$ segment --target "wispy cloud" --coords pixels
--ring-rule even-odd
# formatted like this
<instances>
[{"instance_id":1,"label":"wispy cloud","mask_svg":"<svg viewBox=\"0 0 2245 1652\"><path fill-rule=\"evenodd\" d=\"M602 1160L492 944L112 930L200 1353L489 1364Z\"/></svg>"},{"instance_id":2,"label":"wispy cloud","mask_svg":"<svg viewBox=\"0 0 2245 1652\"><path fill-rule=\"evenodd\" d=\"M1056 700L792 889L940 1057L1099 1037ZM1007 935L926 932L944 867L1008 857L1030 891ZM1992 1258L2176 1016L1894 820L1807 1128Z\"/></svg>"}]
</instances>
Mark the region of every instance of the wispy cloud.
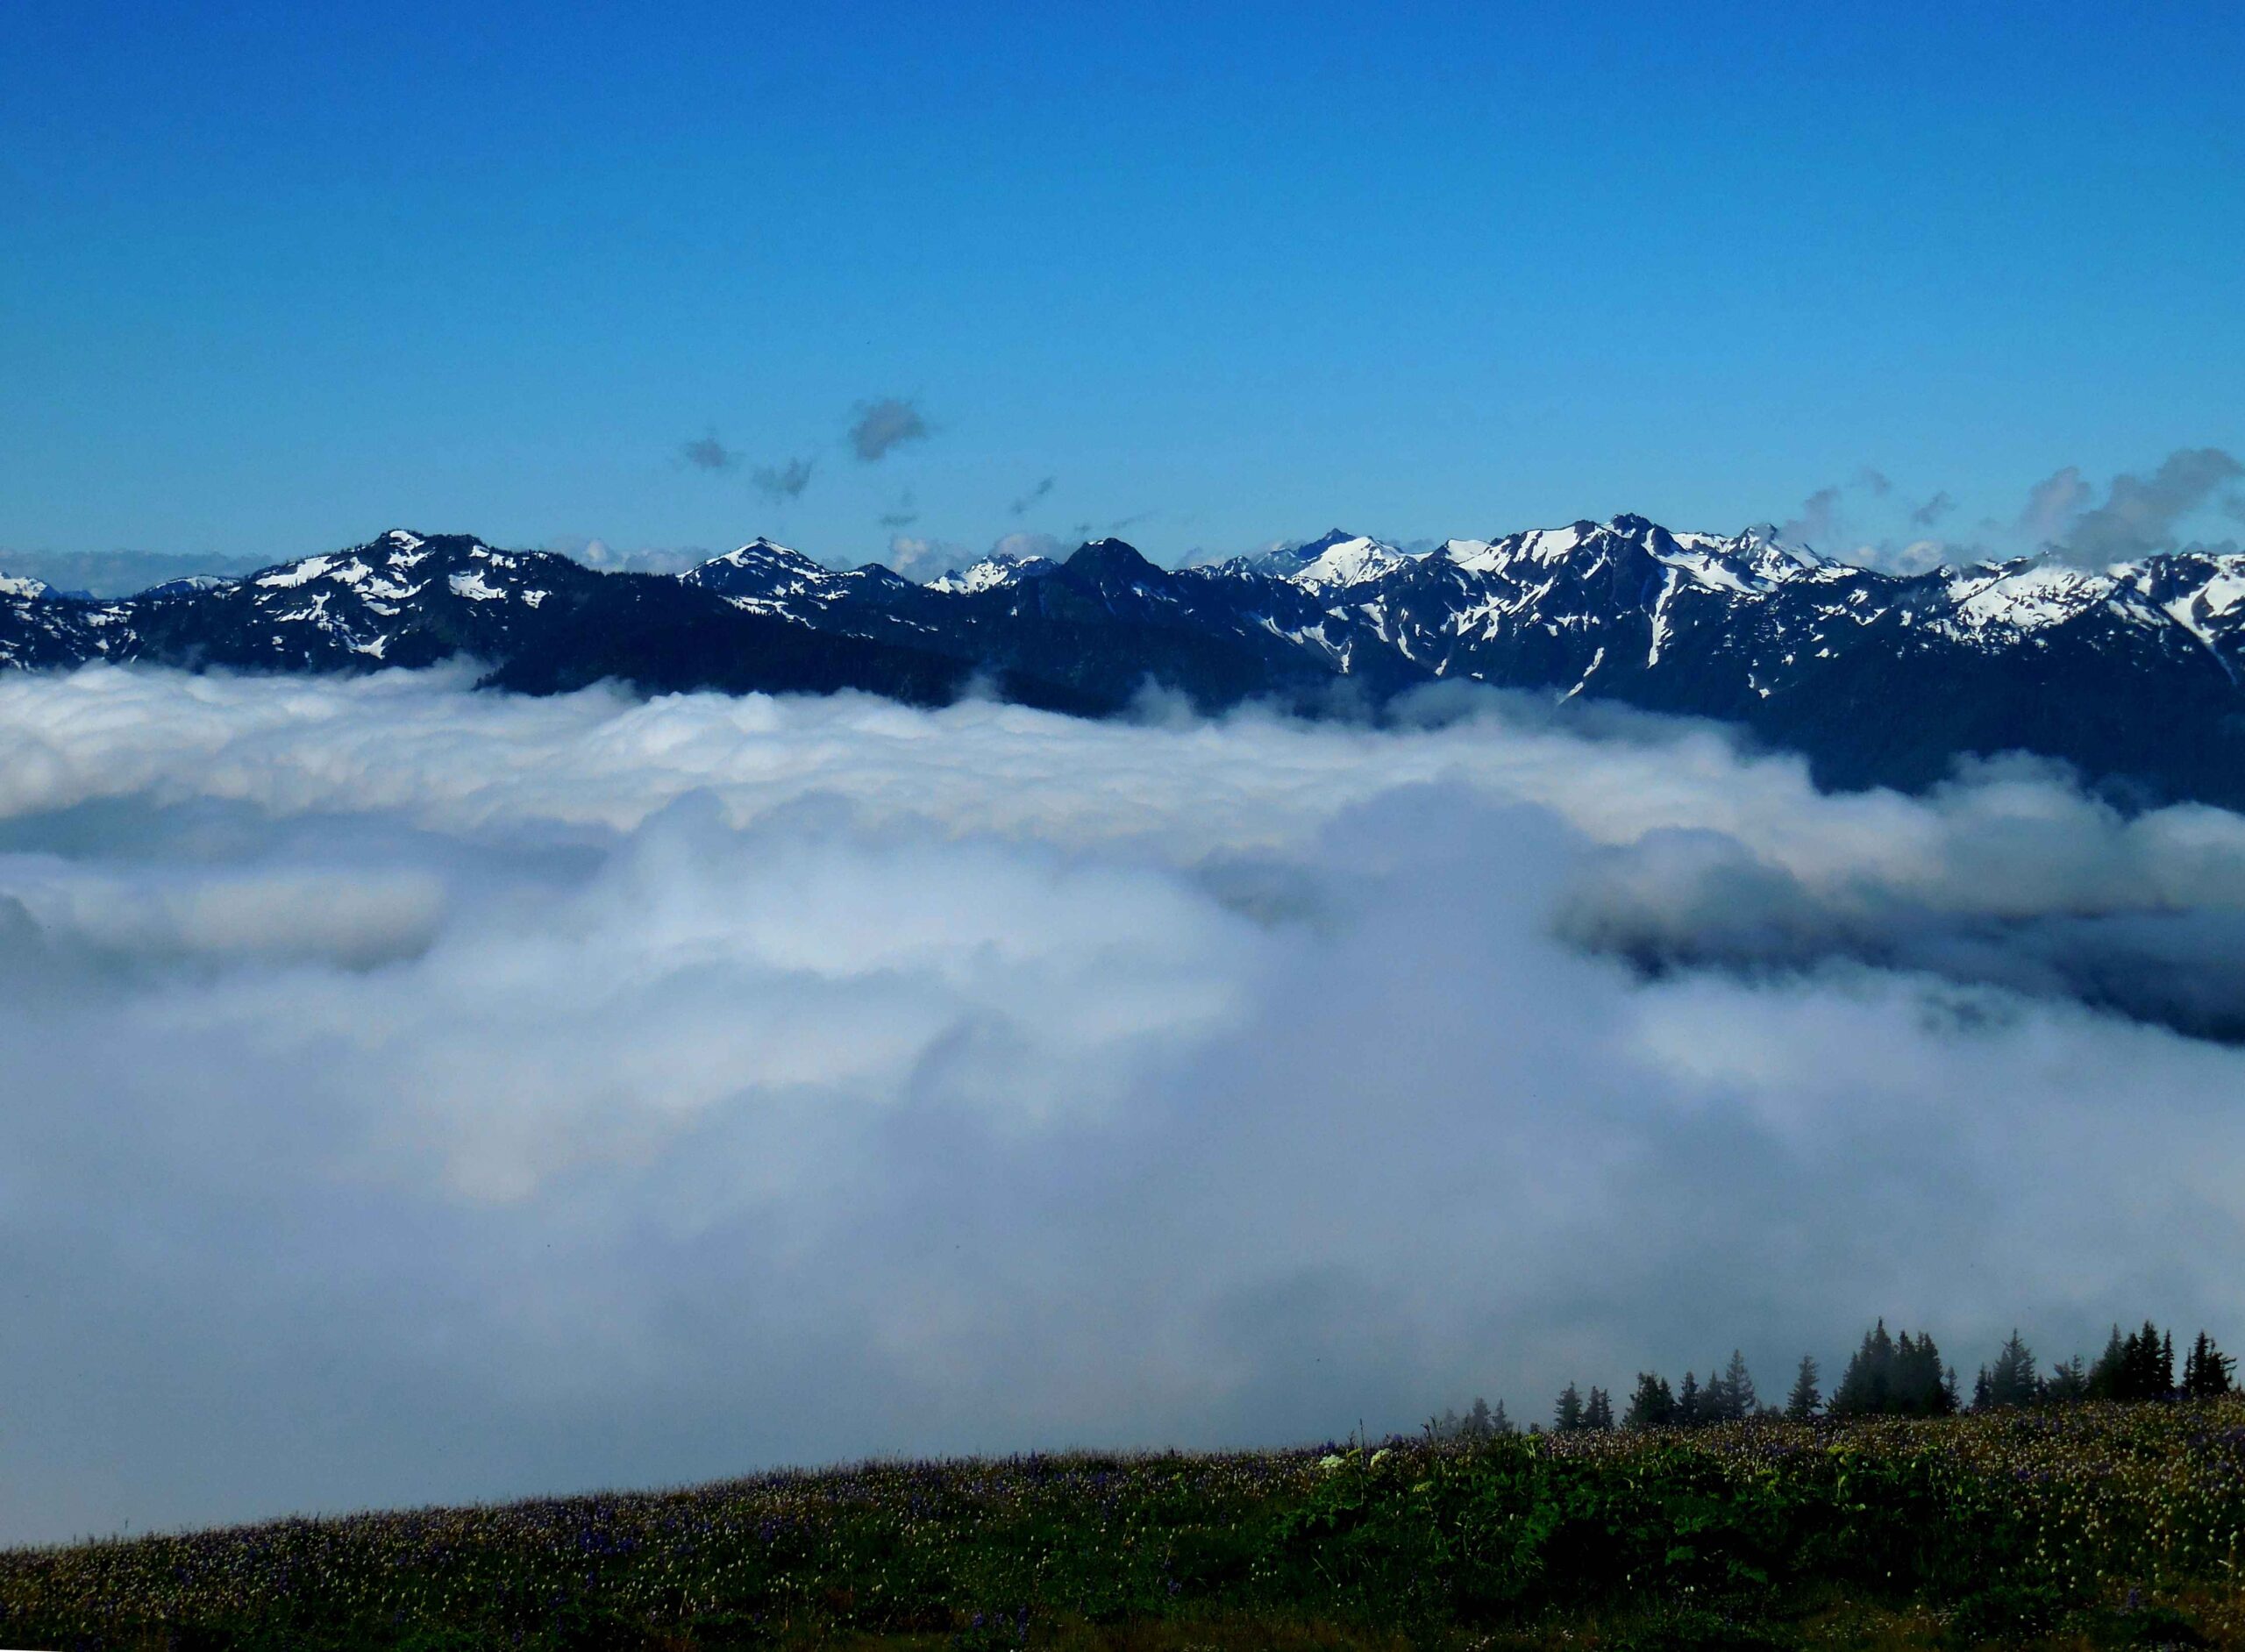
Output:
<instances>
[{"instance_id":1,"label":"wispy cloud","mask_svg":"<svg viewBox=\"0 0 2245 1652\"><path fill-rule=\"evenodd\" d=\"M962 544L926 537L898 533L892 533L883 561L888 567L907 578L923 582L954 569L962 568L976 559L969 547Z\"/></svg>"},{"instance_id":2,"label":"wispy cloud","mask_svg":"<svg viewBox=\"0 0 2245 1652\"><path fill-rule=\"evenodd\" d=\"M1780 525L1780 536L1785 539L1821 546L1828 546L1838 531L1842 490L1836 483L1818 489L1804 502L1798 514Z\"/></svg>"},{"instance_id":3,"label":"wispy cloud","mask_svg":"<svg viewBox=\"0 0 2245 1652\"><path fill-rule=\"evenodd\" d=\"M1042 532L1017 531L1000 537L991 546L991 555L1024 559L1037 558L1058 560L1065 557L1070 547L1056 536Z\"/></svg>"},{"instance_id":4,"label":"wispy cloud","mask_svg":"<svg viewBox=\"0 0 2245 1652\"><path fill-rule=\"evenodd\" d=\"M2094 495L2095 488L2076 466L2067 465L2033 486L2013 527L2036 550L2044 547L2065 530Z\"/></svg>"},{"instance_id":5,"label":"wispy cloud","mask_svg":"<svg viewBox=\"0 0 2245 1652\"><path fill-rule=\"evenodd\" d=\"M1920 528L1930 528L1956 509L1956 502L1946 490L1937 492L1930 498L1913 509L1910 514L1911 525Z\"/></svg>"},{"instance_id":6,"label":"wispy cloud","mask_svg":"<svg viewBox=\"0 0 2245 1652\"><path fill-rule=\"evenodd\" d=\"M1020 497L1012 502L1008 509L1011 515L1017 516L1023 515L1033 506L1050 495L1055 485L1056 478L1047 475Z\"/></svg>"},{"instance_id":7,"label":"wispy cloud","mask_svg":"<svg viewBox=\"0 0 2245 1652\"><path fill-rule=\"evenodd\" d=\"M759 489L776 503L799 499L809 484L815 467L815 460L805 458L792 458L780 466L759 467L754 472L752 479Z\"/></svg>"},{"instance_id":8,"label":"wispy cloud","mask_svg":"<svg viewBox=\"0 0 2245 1652\"><path fill-rule=\"evenodd\" d=\"M927 439L931 430L913 400L902 398L887 397L860 404L848 436L857 457L864 462L877 462L898 445Z\"/></svg>"},{"instance_id":9,"label":"wispy cloud","mask_svg":"<svg viewBox=\"0 0 2245 1652\"><path fill-rule=\"evenodd\" d=\"M2245 466L2219 447L2175 450L2149 478L2126 473L2115 477L2103 502L2087 509L2057 530L2064 553L2073 559L2092 564L2142 557L2176 547L2177 524L2212 502L2218 489L2245 474Z\"/></svg>"},{"instance_id":10,"label":"wispy cloud","mask_svg":"<svg viewBox=\"0 0 2245 1652\"><path fill-rule=\"evenodd\" d=\"M580 535L556 536L545 543L543 548L603 571L664 573L677 573L708 559L713 552L702 545L618 547L598 537Z\"/></svg>"},{"instance_id":11,"label":"wispy cloud","mask_svg":"<svg viewBox=\"0 0 2245 1652\"><path fill-rule=\"evenodd\" d=\"M695 468L715 473L729 472L738 466L740 455L726 448L713 432L682 444L679 451L681 458Z\"/></svg>"}]
</instances>

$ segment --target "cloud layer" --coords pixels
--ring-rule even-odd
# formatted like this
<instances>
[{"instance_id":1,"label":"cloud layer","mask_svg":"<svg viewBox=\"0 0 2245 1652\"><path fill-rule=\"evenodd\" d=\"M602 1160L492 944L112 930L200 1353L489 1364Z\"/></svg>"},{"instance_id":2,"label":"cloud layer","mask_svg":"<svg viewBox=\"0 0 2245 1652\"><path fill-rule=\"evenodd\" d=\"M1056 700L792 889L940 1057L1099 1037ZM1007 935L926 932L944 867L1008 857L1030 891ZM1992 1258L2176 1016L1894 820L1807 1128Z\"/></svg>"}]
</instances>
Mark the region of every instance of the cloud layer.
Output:
<instances>
[{"instance_id":1,"label":"cloud layer","mask_svg":"<svg viewBox=\"0 0 2245 1652\"><path fill-rule=\"evenodd\" d=\"M928 714L867 700L500 698L446 673L255 682L97 668L0 684L0 1245L15 1292L0 1463L0 1535L20 1539L285 1511L704 1478L780 1460L1084 1442L1217 1443L1400 1426L1480 1391L1535 1415L1569 1377L1607 1385L1745 1348L1768 1386L1804 1348L1835 1356L1875 1312L1930 1324L1961 1360L2017 1323L2056 1349L2145 1313L2234 1334L2245 1312L2245 1054L2224 1043L2245 1000L2245 820L2203 808L2121 818L2039 768L1994 765L1928 798L1818 795L1792 760L1748 758L1709 729L1604 713L1573 720L1497 694L1441 697L1390 731L1263 719L1085 723L983 702Z\"/></svg>"}]
</instances>

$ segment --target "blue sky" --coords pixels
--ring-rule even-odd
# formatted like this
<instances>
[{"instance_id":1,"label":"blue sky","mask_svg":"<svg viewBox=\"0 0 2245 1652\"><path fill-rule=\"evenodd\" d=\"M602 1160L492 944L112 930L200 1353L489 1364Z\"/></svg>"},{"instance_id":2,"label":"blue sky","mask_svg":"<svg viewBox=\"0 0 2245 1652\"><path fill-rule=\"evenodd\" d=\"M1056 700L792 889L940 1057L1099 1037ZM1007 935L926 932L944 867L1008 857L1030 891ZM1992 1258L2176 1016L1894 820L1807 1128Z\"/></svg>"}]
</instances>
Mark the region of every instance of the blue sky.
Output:
<instances>
[{"instance_id":1,"label":"blue sky","mask_svg":"<svg viewBox=\"0 0 2245 1652\"><path fill-rule=\"evenodd\" d=\"M1714 529L1795 515L1819 488L1847 484L1838 534L1884 535L1905 509L1946 491L1955 534L2017 516L2032 486L2068 466L2100 485L2185 446L2245 451L2245 12L2223 5L1557 8L1036 5L585 8L13 4L0 32L0 546L64 552L126 548L277 559L361 539L395 523L510 543L722 547L765 531L840 561L885 554L895 533L978 549L1008 533L1122 530L1158 557L1230 552L1343 523L1400 538L1482 532L1628 509ZM860 409L908 400L929 431L867 462L847 435ZM809 461L799 496L769 497L756 473Z\"/></svg>"}]
</instances>

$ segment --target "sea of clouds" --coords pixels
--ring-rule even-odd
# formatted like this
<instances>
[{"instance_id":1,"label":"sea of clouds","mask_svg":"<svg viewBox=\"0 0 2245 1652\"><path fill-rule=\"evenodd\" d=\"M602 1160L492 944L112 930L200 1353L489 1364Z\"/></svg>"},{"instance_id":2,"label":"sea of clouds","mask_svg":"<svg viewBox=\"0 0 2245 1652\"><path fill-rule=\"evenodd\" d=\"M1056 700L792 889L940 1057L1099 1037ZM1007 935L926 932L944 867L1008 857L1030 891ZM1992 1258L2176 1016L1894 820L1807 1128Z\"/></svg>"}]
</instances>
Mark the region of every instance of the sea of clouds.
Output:
<instances>
[{"instance_id":1,"label":"sea of clouds","mask_svg":"<svg viewBox=\"0 0 2245 1652\"><path fill-rule=\"evenodd\" d=\"M1538 1417L1567 1379L1614 1387L1744 1349L1767 1393L1812 1349L1835 1368L1871 1315L1932 1328L1969 1376L2015 1322L2052 1356L2097 1343L2115 1316L2245 1337L2245 818L2198 807L2123 816L2042 766L1985 765L1928 797L1819 794L1796 759L1750 753L1715 729L1479 693L1431 696L1388 729L1176 713L1093 723L980 701L929 713L869 699L490 695L453 672L257 680L98 667L0 681L0 1542L324 1509L708 1478L776 1462L1085 1444L1253 1444L1401 1428L1480 1392Z\"/></svg>"}]
</instances>

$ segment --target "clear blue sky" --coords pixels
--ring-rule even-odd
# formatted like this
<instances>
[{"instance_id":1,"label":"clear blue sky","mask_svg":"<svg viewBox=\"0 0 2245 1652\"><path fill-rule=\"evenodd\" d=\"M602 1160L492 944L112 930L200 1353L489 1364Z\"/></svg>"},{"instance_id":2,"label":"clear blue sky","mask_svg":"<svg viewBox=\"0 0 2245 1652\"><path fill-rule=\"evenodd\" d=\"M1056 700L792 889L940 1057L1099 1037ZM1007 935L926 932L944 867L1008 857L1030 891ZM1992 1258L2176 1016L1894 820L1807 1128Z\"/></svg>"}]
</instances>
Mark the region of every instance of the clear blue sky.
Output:
<instances>
[{"instance_id":1,"label":"clear blue sky","mask_svg":"<svg viewBox=\"0 0 2245 1652\"><path fill-rule=\"evenodd\" d=\"M1343 523L1400 538L1499 530L1632 508L1680 524L1737 527L1873 466L1911 500L1947 489L1967 518L2015 515L2029 486L2069 464L2101 481L2188 445L2245 450L2245 11L2235 4L1549 7L924 6L118 5L11 0L0 35L0 546L291 555L363 538L394 522L525 545L597 535L617 545L725 545L765 530L840 560L881 554L893 528L978 547L1008 531L1115 524L1157 556L1233 550ZM913 399L932 432L868 464L847 443L853 408L883 396ZM812 458L800 498L766 499L753 470ZM740 463L700 469L681 446L708 436Z\"/></svg>"}]
</instances>

